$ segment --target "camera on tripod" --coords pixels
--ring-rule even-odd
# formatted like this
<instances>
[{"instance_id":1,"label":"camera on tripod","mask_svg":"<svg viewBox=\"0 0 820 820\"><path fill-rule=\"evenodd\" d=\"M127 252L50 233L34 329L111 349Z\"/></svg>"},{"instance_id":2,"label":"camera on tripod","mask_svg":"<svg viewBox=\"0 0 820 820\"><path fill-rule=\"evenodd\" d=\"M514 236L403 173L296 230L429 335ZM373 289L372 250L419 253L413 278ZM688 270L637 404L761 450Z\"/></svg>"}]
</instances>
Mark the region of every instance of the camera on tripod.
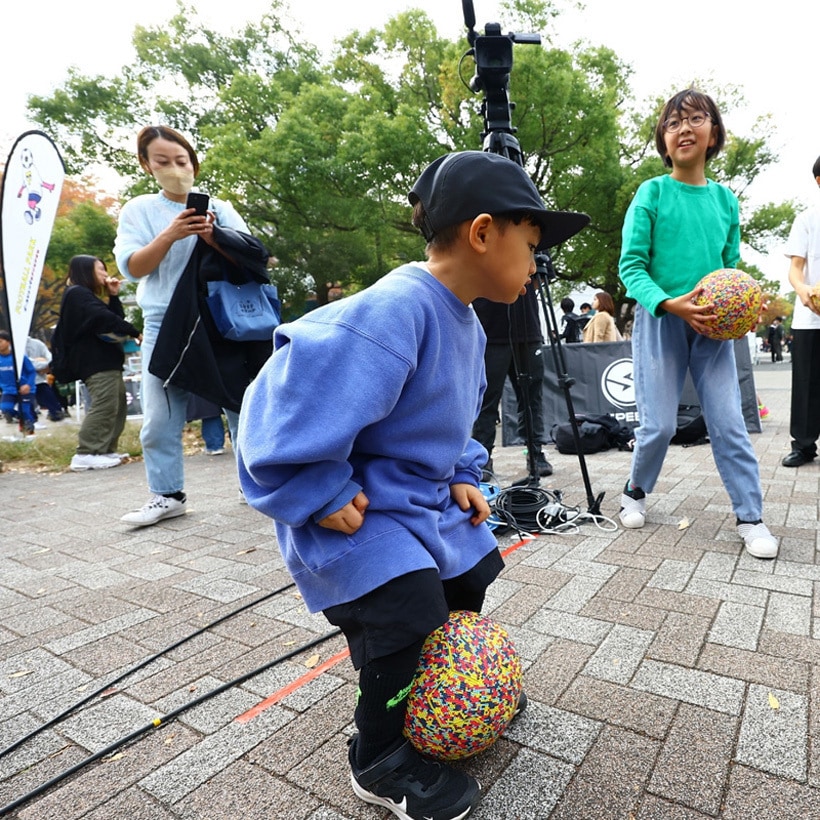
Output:
<instances>
[{"instance_id":1,"label":"camera on tripod","mask_svg":"<svg viewBox=\"0 0 820 820\"><path fill-rule=\"evenodd\" d=\"M510 116L515 105L509 101L508 86L513 65L513 47L515 43L541 45L540 34L502 34L499 23L488 23L482 36L475 31L475 15L472 0L462 0L468 42L475 61L475 73L468 85L473 93L483 92L481 109L485 128L481 135L484 151L499 154L524 167L524 159ZM586 214L564 211L551 211L551 218L542 231L542 247L547 249L536 254L536 272L532 279L533 284L532 297L536 304L539 298L543 308L559 385L563 390L587 496L589 514L599 515L603 494L594 497L580 442L580 436L569 389L574 382L567 372L548 283L556 276L548 250L575 235L590 222ZM523 370L516 375L521 386L528 461L528 477L518 484L537 487L539 479L535 453L540 450L533 437L533 421L529 408L530 373Z\"/></svg>"},{"instance_id":2,"label":"camera on tripod","mask_svg":"<svg viewBox=\"0 0 820 820\"><path fill-rule=\"evenodd\" d=\"M488 23L485 27L485 35L479 35L474 30L468 31L468 41L473 47L476 66L476 74L470 82L470 88L475 92L486 91L496 86L504 86L508 83L513 63L513 43L540 44L541 39L539 34L522 34L510 33L502 36L500 24Z\"/></svg>"},{"instance_id":3,"label":"camera on tripod","mask_svg":"<svg viewBox=\"0 0 820 820\"><path fill-rule=\"evenodd\" d=\"M540 34L502 33L499 23L489 23L485 25L485 32L482 36L475 31L475 15L472 0L462 0L465 23L468 29L467 38L471 47L470 51L475 61L475 73L468 86L475 93L484 92L481 111L486 126L481 135L485 150L503 155L523 165L519 144L511 135L515 133L511 120L511 111L515 108L508 95L508 85L513 64L513 44L519 43L540 45L541 41Z\"/></svg>"}]
</instances>

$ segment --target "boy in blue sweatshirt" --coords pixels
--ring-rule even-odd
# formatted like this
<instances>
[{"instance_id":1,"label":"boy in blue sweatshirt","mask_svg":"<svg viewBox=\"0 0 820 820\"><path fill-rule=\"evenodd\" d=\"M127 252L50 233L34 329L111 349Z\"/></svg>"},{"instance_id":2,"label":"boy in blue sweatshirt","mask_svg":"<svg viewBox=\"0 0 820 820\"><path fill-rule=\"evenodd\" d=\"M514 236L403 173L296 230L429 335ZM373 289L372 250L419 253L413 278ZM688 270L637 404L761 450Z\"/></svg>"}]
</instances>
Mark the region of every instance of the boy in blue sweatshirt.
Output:
<instances>
[{"instance_id":1,"label":"boy in blue sweatshirt","mask_svg":"<svg viewBox=\"0 0 820 820\"><path fill-rule=\"evenodd\" d=\"M20 431L25 435L34 435L36 418L32 402L36 387L36 370L27 355L23 357L21 373L19 379L15 381L15 365L13 360L10 334L6 331L0 331L0 410L8 423L17 418Z\"/></svg>"},{"instance_id":2,"label":"boy in blue sweatshirt","mask_svg":"<svg viewBox=\"0 0 820 820\"><path fill-rule=\"evenodd\" d=\"M358 732L348 748L353 790L363 800L384 807L403 820L457 820L466 816L478 800L480 787L471 775L421 757L403 737L407 695L426 636L446 621L452 609L481 610L486 589L504 566L491 530L483 525L490 511L478 485L488 452L470 436L485 386L483 359L485 335L470 304L479 297L510 304L520 296L536 268L533 254L576 233L563 214L547 211L534 185L519 164L495 154L469 150L440 157L423 172L409 194L414 224L427 239L426 260L399 267L362 292L329 304L277 329L273 354L245 394L239 425L238 462L241 484L249 504L274 519L278 541L286 563L310 611L320 611L345 634L360 681L354 718Z\"/></svg>"}]
</instances>

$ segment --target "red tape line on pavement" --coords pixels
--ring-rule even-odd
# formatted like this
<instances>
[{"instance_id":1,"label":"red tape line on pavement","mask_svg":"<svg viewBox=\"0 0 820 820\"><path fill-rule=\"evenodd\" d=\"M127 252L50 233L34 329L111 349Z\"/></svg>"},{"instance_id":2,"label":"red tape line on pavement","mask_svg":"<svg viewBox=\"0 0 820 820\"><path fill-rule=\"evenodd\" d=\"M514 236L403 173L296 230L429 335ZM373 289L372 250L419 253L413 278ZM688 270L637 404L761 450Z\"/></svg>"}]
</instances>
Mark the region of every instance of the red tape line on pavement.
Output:
<instances>
[{"instance_id":1,"label":"red tape line on pavement","mask_svg":"<svg viewBox=\"0 0 820 820\"><path fill-rule=\"evenodd\" d=\"M316 678L349 656L349 649L346 648L310 670L305 674L279 690L244 713L236 717L235 722L246 723L300 688Z\"/></svg>"}]
</instances>

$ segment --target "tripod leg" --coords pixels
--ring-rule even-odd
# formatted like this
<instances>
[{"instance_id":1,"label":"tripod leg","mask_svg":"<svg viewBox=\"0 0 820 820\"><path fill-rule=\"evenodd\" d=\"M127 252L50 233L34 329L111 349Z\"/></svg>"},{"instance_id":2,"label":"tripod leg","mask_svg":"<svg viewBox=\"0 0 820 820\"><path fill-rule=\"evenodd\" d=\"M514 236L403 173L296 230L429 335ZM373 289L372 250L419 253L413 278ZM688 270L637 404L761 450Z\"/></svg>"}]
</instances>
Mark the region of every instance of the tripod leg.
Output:
<instances>
[{"instance_id":1,"label":"tripod leg","mask_svg":"<svg viewBox=\"0 0 820 820\"><path fill-rule=\"evenodd\" d=\"M589 514L600 515L600 506L604 496L603 492L595 497L592 488L583 451L570 389L574 381L567 373L564 355L552 300L548 285L549 274L552 269L552 263L547 253L540 253L539 263L539 270L534 277L545 316L554 364L559 386L564 394L568 415L586 493Z\"/></svg>"}]
</instances>

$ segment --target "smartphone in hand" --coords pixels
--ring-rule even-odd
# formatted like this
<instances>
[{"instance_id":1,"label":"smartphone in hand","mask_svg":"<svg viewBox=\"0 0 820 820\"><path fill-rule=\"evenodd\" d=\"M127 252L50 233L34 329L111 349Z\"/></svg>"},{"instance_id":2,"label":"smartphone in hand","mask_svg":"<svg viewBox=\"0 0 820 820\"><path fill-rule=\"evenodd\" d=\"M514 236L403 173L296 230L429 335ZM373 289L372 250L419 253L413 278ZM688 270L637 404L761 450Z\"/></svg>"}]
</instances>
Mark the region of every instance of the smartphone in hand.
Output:
<instances>
[{"instance_id":1,"label":"smartphone in hand","mask_svg":"<svg viewBox=\"0 0 820 820\"><path fill-rule=\"evenodd\" d=\"M209 195L204 193L194 192L188 192L186 203L186 208L196 208L196 215L201 216L206 215L209 204Z\"/></svg>"}]
</instances>

